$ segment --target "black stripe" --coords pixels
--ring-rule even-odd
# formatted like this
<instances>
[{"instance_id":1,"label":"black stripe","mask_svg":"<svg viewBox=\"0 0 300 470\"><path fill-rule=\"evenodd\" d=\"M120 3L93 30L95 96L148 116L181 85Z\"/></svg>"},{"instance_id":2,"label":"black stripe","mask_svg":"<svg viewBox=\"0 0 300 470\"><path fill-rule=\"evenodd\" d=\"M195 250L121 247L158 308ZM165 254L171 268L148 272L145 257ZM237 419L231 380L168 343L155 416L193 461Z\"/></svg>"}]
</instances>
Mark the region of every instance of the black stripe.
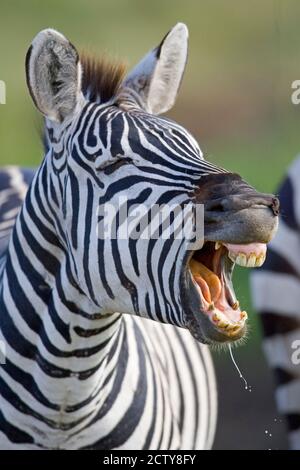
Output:
<instances>
[{"instance_id":1,"label":"black stripe","mask_svg":"<svg viewBox=\"0 0 300 470\"><path fill-rule=\"evenodd\" d=\"M147 433L147 434L142 450L148 450L150 446L153 436L157 419L157 389L156 376L154 372L155 368L155 364L153 363L153 359L151 355L148 351L146 353L149 361L151 365L151 374L153 390L153 400L152 417L150 427Z\"/></svg>"},{"instance_id":2,"label":"black stripe","mask_svg":"<svg viewBox=\"0 0 300 470\"><path fill-rule=\"evenodd\" d=\"M168 335L165 335L166 340L169 346L170 351L172 358L176 376L176 381L179 391L180 403L179 420L178 425L180 433L181 434L182 434L184 418L184 394L182 384L182 382L177 364L176 356Z\"/></svg>"},{"instance_id":3,"label":"black stripe","mask_svg":"<svg viewBox=\"0 0 300 470\"><path fill-rule=\"evenodd\" d=\"M297 318L290 317L286 315L275 314L271 312L263 311L262 310L261 315L265 336L268 338L274 336L278 334L284 334L292 332L296 329L300 327L300 320ZM295 312L295 315L298 315L298 312Z\"/></svg>"},{"instance_id":4,"label":"black stripe","mask_svg":"<svg viewBox=\"0 0 300 470\"><path fill-rule=\"evenodd\" d=\"M85 223L84 244L83 265L85 280L89 294L90 298L93 300L96 305L98 305L94 292L92 283L90 275L89 263L90 247L90 240L92 223L93 213L93 198L94 194L92 182L88 178L87 183L87 199L86 206Z\"/></svg>"},{"instance_id":5,"label":"black stripe","mask_svg":"<svg viewBox=\"0 0 300 470\"><path fill-rule=\"evenodd\" d=\"M184 353L184 355L188 365L188 370L190 373L193 389L193 396L195 400L195 412L194 421L193 423L196 431L199 428L200 412L200 404L198 400L197 382L195 377L195 373L197 373L191 362L186 346L182 337L181 338L177 329L175 329L175 333L180 343ZM197 447L196 446L196 432L194 433L194 437L193 448Z\"/></svg>"},{"instance_id":6,"label":"black stripe","mask_svg":"<svg viewBox=\"0 0 300 470\"><path fill-rule=\"evenodd\" d=\"M138 261L137 244L139 239L137 235L137 237L132 237L132 234L128 233L129 238L128 242L131 259L136 275L139 276L140 274ZM127 206L128 216L132 207L138 205L145 203L152 193L152 188L147 188L143 190L136 198L128 200L124 205ZM140 223L143 227L145 226L144 221L146 217L146 224L147 222L147 215L140 218ZM122 214L123 212L123 205L119 209ZM135 229L138 234L138 226L136 226Z\"/></svg>"},{"instance_id":7,"label":"black stripe","mask_svg":"<svg viewBox=\"0 0 300 470\"><path fill-rule=\"evenodd\" d=\"M50 272L54 277L59 269L60 264L58 259L51 253L47 250L43 248L37 240L32 234L31 230L28 227L25 221L23 214L21 210L20 217L20 222L22 229L23 234L30 248L36 257L41 263L44 267L46 271Z\"/></svg>"},{"instance_id":8,"label":"black stripe","mask_svg":"<svg viewBox=\"0 0 300 470\"><path fill-rule=\"evenodd\" d=\"M18 383L22 384L22 385L26 390L29 393L40 403L49 408L55 410L59 410L60 406L49 401L41 391L39 387L35 381L32 375L22 369L15 364L13 364L7 357L5 363L2 367L5 371L12 379Z\"/></svg>"},{"instance_id":9,"label":"black stripe","mask_svg":"<svg viewBox=\"0 0 300 470\"><path fill-rule=\"evenodd\" d=\"M116 322L120 321L120 315L119 315L111 322L105 325L104 327L91 329L92 328L86 329L85 329L79 326L74 326L74 330L78 336L85 338L88 338L94 336L99 335L111 328Z\"/></svg>"},{"instance_id":10,"label":"black stripe","mask_svg":"<svg viewBox=\"0 0 300 470\"><path fill-rule=\"evenodd\" d=\"M294 414L287 414L286 417L288 425L289 430L291 431L295 431L300 429L300 413L296 413Z\"/></svg>"},{"instance_id":11,"label":"black stripe","mask_svg":"<svg viewBox=\"0 0 300 470\"><path fill-rule=\"evenodd\" d=\"M293 381L296 377L290 372L281 368L282 367L275 367L274 370L274 372L277 384L280 385L286 385Z\"/></svg>"},{"instance_id":12,"label":"black stripe","mask_svg":"<svg viewBox=\"0 0 300 470\"><path fill-rule=\"evenodd\" d=\"M110 141L110 152L112 157L115 157L119 155L123 155L124 153L123 148L121 142L123 136L124 130L124 120L123 115L122 113L118 113L118 114L111 118L111 134L113 137Z\"/></svg>"},{"instance_id":13,"label":"black stripe","mask_svg":"<svg viewBox=\"0 0 300 470\"><path fill-rule=\"evenodd\" d=\"M34 443L34 439L27 433L26 433L7 421L4 416L0 408L0 428L1 430L11 442L18 444L32 444Z\"/></svg>"},{"instance_id":14,"label":"black stripe","mask_svg":"<svg viewBox=\"0 0 300 470\"><path fill-rule=\"evenodd\" d=\"M146 368L145 357L145 352L143 346L143 338L139 328L135 322L133 326L135 334L139 361L137 368L141 373L139 375L136 389L133 393L131 403L129 407L114 429L105 437L95 442L92 447L98 449L111 449L119 447L127 441L136 428L143 414L147 392L147 377L145 372ZM114 399L117 397L114 394ZM105 403L103 407L105 410Z\"/></svg>"},{"instance_id":15,"label":"black stripe","mask_svg":"<svg viewBox=\"0 0 300 470\"><path fill-rule=\"evenodd\" d=\"M71 168L69 166L68 168L68 172L70 180L71 193L72 205L72 217L71 236L73 248L76 250L78 246L77 232L78 228L79 216L79 206L80 208L79 196L80 192L79 191L79 186L78 179Z\"/></svg>"},{"instance_id":16,"label":"black stripe","mask_svg":"<svg viewBox=\"0 0 300 470\"><path fill-rule=\"evenodd\" d=\"M296 231L300 230L299 224L298 224L295 213L294 200L294 194L293 185L290 177L287 177L283 183L279 191L279 195L281 210L281 216L283 221L292 229Z\"/></svg>"},{"instance_id":17,"label":"black stripe","mask_svg":"<svg viewBox=\"0 0 300 470\"><path fill-rule=\"evenodd\" d=\"M262 267L260 269L265 271L269 271L275 273L283 274L287 274L296 277L300 282L300 274L295 269L289 262L289 261L278 253L270 246L268 249L266 260Z\"/></svg>"}]
</instances>

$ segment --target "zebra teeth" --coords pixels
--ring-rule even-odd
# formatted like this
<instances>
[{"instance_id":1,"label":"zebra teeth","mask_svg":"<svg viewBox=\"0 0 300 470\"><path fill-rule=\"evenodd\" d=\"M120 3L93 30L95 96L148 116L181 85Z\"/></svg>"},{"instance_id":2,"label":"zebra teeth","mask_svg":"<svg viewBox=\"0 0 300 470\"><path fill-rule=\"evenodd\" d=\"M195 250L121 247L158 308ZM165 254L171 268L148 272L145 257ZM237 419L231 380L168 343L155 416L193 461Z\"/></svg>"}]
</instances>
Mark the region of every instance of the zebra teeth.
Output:
<instances>
[{"instance_id":1,"label":"zebra teeth","mask_svg":"<svg viewBox=\"0 0 300 470\"><path fill-rule=\"evenodd\" d=\"M263 253L261 256L260 254L260 256L256 258L255 267L260 267L264 264L266 257Z\"/></svg>"},{"instance_id":2,"label":"zebra teeth","mask_svg":"<svg viewBox=\"0 0 300 470\"><path fill-rule=\"evenodd\" d=\"M229 251L228 255L231 260L232 261L238 265L244 267L250 268L259 267L264 263L266 257L265 254L256 255L255 253L251 253L248 255L244 253L240 252L237 254Z\"/></svg>"},{"instance_id":3,"label":"zebra teeth","mask_svg":"<svg viewBox=\"0 0 300 470\"><path fill-rule=\"evenodd\" d=\"M239 265L243 267L246 267L247 265L247 258L246 254L243 253L239 253L236 258L235 262L238 266Z\"/></svg>"},{"instance_id":4,"label":"zebra teeth","mask_svg":"<svg viewBox=\"0 0 300 470\"><path fill-rule=\"evenodd\" d=\"M253 252L247 259L247 267L253 268L254 267L255 267L257 257L256 256Z\"/></svg>"},{"instance_id":5,"label":"zebra teeth","mask_svg":"<svg viewBox=\"0 0 300 470\"><path fill-rule=\"evenodd\" d=\"M231 261L235 263L237 258L237 254L233 252L230 252L229 250L228 255L228 256L231 260Z\"/></svg>"},{"instance_id":6,"label":"zebra teeth","mask_svg":"<svg viewBox=\"0 0 300 470\"><path fill-rule=\"evenodd\" d=\"M246 311L242 311L240 315L241 320L247 321L246 320L248 319L248 315Z\"/></svg>"},{"instance_id":7,"label":"zebra teeth","mask_svg":"<svg viewBox=\"0 0 300 470\"><path fill-rule=\"evenodd\" d=\"M222 312L218 311L213 313L212 319L218 328L225 330L232 333L235 332L243 327L248 317L247 313L245 311L241 312L240 316L240 320L236 322L230 321Z\"/></svg>"}]
</instances>

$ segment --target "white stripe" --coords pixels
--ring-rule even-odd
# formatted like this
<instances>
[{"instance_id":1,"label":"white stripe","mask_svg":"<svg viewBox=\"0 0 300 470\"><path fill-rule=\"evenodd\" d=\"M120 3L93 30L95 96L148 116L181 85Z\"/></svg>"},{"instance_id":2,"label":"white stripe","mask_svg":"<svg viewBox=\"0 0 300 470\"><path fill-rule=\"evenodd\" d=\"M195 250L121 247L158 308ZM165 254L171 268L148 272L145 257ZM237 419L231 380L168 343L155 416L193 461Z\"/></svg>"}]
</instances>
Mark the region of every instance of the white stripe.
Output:
<instances>
[{"instance_id":1,"label":"white stripe","mask_svg":"<svg viewBox=\"0 0 300 470\"><path fill-rule=\"evenodd\" d=\"M290 203L293 203L294 211L296 219L300 227L300 187L299 183L300 173L300 157L298 157L293 163L290 167L288 171L288 174L292 182L293 188L293 201L290 201Z\"/></svg>"},{"instance_id":2,"label":"white stripe","mask_svg":"<svg viewBox=\"0 0 300 470\"><path fill-rule=\"evenodd\" d=\"M290 263L293 268L300 274L300 238L299 233L289 227L284 223L284 219L282 219L279 226L279 230L270 244L270 247ZM300 206L300 200L299 203Z\"/></svg>"},{"instance_id":3,"label":"white stripe","mask_svg":"<svg viewBox=\"0 0 300 470\"><path fill-rule=\"evenodd\" d=\"M24 180L23 175L19 168L20 167L12 166L8 166L10 167L6 167L6 169L11 179L11 183L14 188L17 188L19 196L23 199L24 199L27 192L28 187Z\"/></svg>"},{"instance_id":4,"label":"white stripe","mask_svg":"<svg viewBox=\"0 0 300 470\"><path fill-rule=\"evenodd\" d=\"M276 398L279 409L281 413L286 414L300 413L300 378L299 380L295 380L287 384L281 386L277 388L276 394Z\"/></svg>"},{"instance_id":5,"label":"white stripe","mask_svg":"<svg viewBox=\"0 0 300 470\"><path fill-rule=\"evenodd\" d=\"M271 273L266 271L262 271L253 273L251 280L254 304L256 310L261 311L263 310L288 316L299 317L300 309L300 282L293 276L286 274Z\"/></svg>"},{"instance_id":6,"label":"white stripe","mask_svg":"<svg viewBox=\"0 0 300 470\"><path fill-rule=\"evenodd\" d=\"M299 365L293 363L292 356L295 351L292 346L294 341L300 339L300 328L288 334L283 335L283 334L278 335L268 338L264 339L263 347L266 354L268 358L269 365L272 367L279 367L284 369L288 371L294 375L298 375L300 379L300 369Z\"/></svg>"},{"instance_id":7,"label":"white stripe","mask_svg":"<svg viewBox=\"0 0 300 470\"><path fill-rule=\"evenodd\" d=\"M300 429L295 431L294 431L289 434L290 449L293 450L300 450Z\"/></svg>"},{"instance_id":8,"label":"white stripe","mask_svg":"<svg viewBox=\"0 0 300 470\"><path fill-rule=\"evenodd\" d=\"M217 385L216 380L214 367L211 355L208 346L204 345L200 345L202 352L204 361L206 366L208 381L208 391L210 403L210 407L209 426L208 436L206 445L206 449L211 449L214 441L217 423L218 403Z\"/></svg>"}]
</instances>

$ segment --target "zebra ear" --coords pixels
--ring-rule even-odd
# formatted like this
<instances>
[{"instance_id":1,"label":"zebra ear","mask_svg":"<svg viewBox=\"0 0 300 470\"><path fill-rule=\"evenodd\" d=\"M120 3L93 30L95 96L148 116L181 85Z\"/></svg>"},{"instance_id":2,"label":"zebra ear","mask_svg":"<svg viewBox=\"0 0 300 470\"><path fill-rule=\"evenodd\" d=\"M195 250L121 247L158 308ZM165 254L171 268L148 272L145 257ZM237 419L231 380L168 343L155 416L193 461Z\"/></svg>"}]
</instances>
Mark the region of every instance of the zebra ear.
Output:
<instances>
[{"instance_id":1,"label":"zebra ear","mask_svg":"<svg viewBox=\"0 0 300 470\"><path fill-rule=\"evenodd\" d=\"M46 29L37 34L32 43L26 55L26 75L28 87L33 100L37 108L48 118L58 122L62 122L67 117L74 113L77 104L80 100L81 94L81 68L77 51L74 47L63 35L56 31L51 29Z\"/></svg>"},{"instance_id":2,"label":"zebra ear","mask_svg":"<svg viewBox=\"0 0 300 470\"><path fill-rule=\"evenodd\" d=\"M128 75L121 86L120 93L120 98L126 97L126 91L129 89L133 91L137 102L147 111L156 114L164 113L170 109L174 103L181 83L187 60L188 48L188 30L185 24L178 22L164 38L158 47L149 52L135 68Z\"/></svg>"}]
</instances>

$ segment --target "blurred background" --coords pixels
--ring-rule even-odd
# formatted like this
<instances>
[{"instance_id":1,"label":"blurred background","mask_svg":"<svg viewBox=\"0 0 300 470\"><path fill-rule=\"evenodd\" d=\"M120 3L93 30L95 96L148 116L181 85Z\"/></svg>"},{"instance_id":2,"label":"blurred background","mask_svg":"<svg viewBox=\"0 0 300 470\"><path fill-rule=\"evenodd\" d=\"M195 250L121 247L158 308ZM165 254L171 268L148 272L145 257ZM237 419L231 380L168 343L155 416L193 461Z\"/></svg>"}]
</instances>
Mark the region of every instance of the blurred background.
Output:
<instances>
[{"instance_id":1,"label":"blurred background","mask_svg":"<svg viewBox=\"0 0 300 470\"><path fill-rule=\"evenodd\" d=\"M291 103L291 83L300 78L300 35L299 31L300 5L299 0L253 0L249 2L239 2L235 0L151 0L43 0L2 0L0 6L0 80L5 80L7 88L6 105L0 106L0 165L13 164L36 167L41 160L42 150L38 132L39 122L25 85L24 58L31 40L40 29L50 27L60 30L77 46L98 54L105 52L116 59L120 58L132 66L151 48L157 45L168 30L178 21L186 22L190 31L190 50L188 66L177 103L170 115L193 133L208 159L226 168L239 173L259 190L267 192L275 190L288 164L300 150L299 121L300 107ZM219 385L220 413L215 449L286 449L284 426L276 411L272 393L272 377L266 365L261 348L261 333L259 321L252 309L249 295L247 270L236 269L235 279L239 300L250 315L251 331L246 344L234 350L236 360L251 388L251 392L246 390L226 350L214 352Z\"/></svg>"}]
</instances>

